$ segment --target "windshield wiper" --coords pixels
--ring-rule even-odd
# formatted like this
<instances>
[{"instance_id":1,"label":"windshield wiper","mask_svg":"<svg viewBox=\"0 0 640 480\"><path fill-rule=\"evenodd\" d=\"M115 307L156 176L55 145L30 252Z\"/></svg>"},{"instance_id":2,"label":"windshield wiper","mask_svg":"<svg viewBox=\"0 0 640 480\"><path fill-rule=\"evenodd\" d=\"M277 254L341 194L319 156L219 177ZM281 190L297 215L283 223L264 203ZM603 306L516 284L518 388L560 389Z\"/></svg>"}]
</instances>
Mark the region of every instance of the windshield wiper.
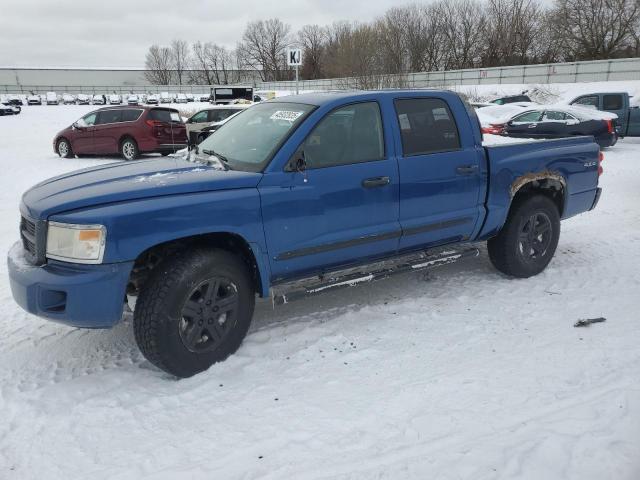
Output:
<instances>
[{"instance_id":1,"label":"windshield wiper","mask_svg":"<svg viewBox=\"0 0 640 480\"><path fill-rule=\"evenodd\" d=\"M202 152L203 153L207 155L216 157L225 168L225 170L230 170L231 168L229 165L229 161L227 157L212 150L208 149L203 149Z\"/></svg>"}]
</instances>

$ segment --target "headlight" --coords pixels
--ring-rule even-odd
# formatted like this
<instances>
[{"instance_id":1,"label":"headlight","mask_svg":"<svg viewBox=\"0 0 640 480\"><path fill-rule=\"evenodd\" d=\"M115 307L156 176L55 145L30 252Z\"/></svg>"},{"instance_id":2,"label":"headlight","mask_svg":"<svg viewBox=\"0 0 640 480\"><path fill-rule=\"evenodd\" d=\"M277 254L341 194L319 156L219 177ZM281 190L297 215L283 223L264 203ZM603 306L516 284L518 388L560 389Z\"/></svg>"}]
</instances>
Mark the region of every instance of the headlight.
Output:
<instances>
[{"instance_id":1,"label":"headlight","mask_svg":"<svg viewBox=\"0 0 640 480\"><path fill-rule=\"evenodd\" d=\"M54 222L48 222L46 253L47 258L76 263L97 264L102 263L106 240L106 228L101 225L85 225L69 224Z\"/></svg>"}]
</instances>

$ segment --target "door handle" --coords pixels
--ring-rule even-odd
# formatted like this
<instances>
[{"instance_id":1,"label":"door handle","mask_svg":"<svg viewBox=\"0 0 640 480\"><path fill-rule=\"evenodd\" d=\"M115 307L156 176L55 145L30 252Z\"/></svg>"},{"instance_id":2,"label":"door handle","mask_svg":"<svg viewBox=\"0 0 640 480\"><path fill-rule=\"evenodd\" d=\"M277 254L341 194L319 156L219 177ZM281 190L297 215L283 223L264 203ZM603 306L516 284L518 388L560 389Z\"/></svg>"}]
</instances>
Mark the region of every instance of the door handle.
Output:
<instances>
[{"instance_id":1,"label":"door handle","mask_svg":"<svg viewBox=\"0 0 640 480\"><path fill-rule=\"evenodd\" d=\"M466 166L461 166L456 168L456 172L459 174L464 175L469 175L474 173L478 170L478 166L476 165L464 165Z\"/></svg>"},{"instance_id":2,"label":"door handle","mask_svg":"<svg viewBox=\"0 0 640 480\"><path fill-rule=\"evenodd\" d=\"M388 185L390 182L390 177L386 176L379 177L369 178L362 181L362 186L365 188L374 188Z\"/></svg>"},{"instance_id":3,"label":"door handle","mask_svg":"<svg viewBox=\"0 0 640 480\"><path fill-rule=\"evenodd\" d=\"M532 124L527 127L529 128L536 128L537 126L537 124Z\"/></svg>"}]
</instances>

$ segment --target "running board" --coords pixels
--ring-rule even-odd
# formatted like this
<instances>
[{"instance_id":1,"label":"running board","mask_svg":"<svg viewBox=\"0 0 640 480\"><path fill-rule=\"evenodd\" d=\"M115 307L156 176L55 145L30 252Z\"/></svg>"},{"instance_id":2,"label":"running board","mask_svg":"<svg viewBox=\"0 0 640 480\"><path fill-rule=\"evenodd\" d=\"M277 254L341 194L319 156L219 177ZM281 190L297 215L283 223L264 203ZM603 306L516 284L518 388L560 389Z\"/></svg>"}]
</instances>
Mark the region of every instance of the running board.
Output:
<instances>
[{"instance_id":1,"label":"running board","mask_svg":"<svg viewBox=\"0 0 640 480\"><path fill-rule=\"evenodd\" d=\"M396 262L391 266L377 269L367 273L361 271L352 273L336 274L311 278L292 283L290 289L287 289L287 284L272 288L272 298L273 306L286 304L303 298L326 292L368 283L411 271L420 271L457 262L461 258L476 257L480 254L478 248L470 248L462 251L456 251L450 249L436 253L421 252L418 256L414 254L409 261L404 257ZM312 282L306 286L304 282ZM391 263L387 261L380 264Z\"/></svg>"}]
</instances>

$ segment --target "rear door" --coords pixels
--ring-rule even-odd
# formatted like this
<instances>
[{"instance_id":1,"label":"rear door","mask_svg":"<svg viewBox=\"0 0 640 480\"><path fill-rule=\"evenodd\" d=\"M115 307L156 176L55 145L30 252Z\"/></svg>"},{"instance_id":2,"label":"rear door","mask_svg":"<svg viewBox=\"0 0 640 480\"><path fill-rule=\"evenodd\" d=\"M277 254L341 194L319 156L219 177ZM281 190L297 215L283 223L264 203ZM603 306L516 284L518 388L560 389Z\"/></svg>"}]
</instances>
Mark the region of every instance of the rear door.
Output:
<instances>
[{"instance_id":1,"label":"rear door","mask_svg":"<svg viewBox=\"0 0 640 480\"><path fill-rule=\"evenodd\" d=\"M626 95L619 93L612 94L602 94L602 110L616 114L618 118L616 121L617 133L624 135L628 130L628 103Z\"/></svg>"},{"instance_id":2,"label":"rear door","mask_svg":"<svg viewBox=\"0 0 640 480\"><path fill-rule=\"evenodd\" d=\"M543 113L542 119L537 123L536 134L541 137L550 138L563 138L570 135L567 117L567 114L559 111L548 110Z\"/></svg>"},{"instance_id":3,"label":"rear door","mask_svg":"<svg viewBox=\"0 0 640 480\"><path fill-rule=\"evenodd\" d=\"M399 249L407 249L470 239L483 208L483 196L481 192L485 174L481 163L484 153L474 142L471 134L462 139L451 107L445 100L438 98L398 98L394 101L396 113L396 129L399 148L402 153L398 158L400 181L400 208L399 215L402 234ZM461 104L456 106L458 118L468 122L468 114ZM466 125L467 132L471 126Z\"/></svg>"},{"instance_id":4,"label":"rear door","mask_svg":"<svg viewBox=\"0 0 640 480\"><path fill-rule=\"evenodd\" d=\"M95 153L104 154L112 154L118 152L118 140L120 136L120 130L122 118L122 109L111 109L99 111L94 132L94 143Z\"/></svg>"}]
</instances>

